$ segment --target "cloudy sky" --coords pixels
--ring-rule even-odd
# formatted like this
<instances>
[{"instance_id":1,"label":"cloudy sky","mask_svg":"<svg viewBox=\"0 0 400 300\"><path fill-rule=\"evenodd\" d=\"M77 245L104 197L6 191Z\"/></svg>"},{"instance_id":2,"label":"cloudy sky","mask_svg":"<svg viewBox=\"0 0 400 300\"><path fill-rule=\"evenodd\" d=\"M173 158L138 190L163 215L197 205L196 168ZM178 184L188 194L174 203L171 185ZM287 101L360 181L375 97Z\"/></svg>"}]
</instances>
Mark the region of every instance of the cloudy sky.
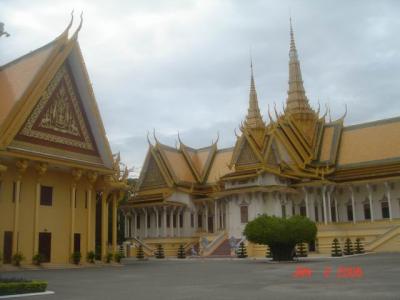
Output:
<instances>
[{"instance_id":1,"label":"cloudy sky","mask_svg":"<svg viewBox=\"0 0 400 300\"><path fill-rule=\"evenodd\" d=\"M122 159L139 171L147 149L146 132L155 129L159 140L174 146L179 131L183 141L193 147L207 146L220 133L220 148L234 145L234 130L245 116L248 102L249 76L249 49L252 48L257 88L261 111L266 115L268 102L281 108L286 98L288 72L289 14L293 19L297 46L301 62L304 82L308 97L313 106L330 104L333 119L340 116L348 105L347 125L400 115L400 1L308 1L172 0L168 1L154 0L114 0L67 0L0 0L0 21L4 22L12 37L0 39L0 65L49 42L62 32L69 20L69 13L73 8L77 12L84 11L84 23L79 40L113 151L121 151Z\"/></svg>"}]
</instances>

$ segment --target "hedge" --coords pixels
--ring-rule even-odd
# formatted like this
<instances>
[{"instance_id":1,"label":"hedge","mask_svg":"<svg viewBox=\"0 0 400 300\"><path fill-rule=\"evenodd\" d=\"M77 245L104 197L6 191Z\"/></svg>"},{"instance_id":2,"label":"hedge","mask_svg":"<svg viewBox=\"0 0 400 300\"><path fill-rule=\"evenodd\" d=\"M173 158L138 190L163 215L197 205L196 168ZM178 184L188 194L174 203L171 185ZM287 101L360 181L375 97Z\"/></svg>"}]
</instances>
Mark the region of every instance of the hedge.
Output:
<instances>
[{"instance_id":1,"label":"hedge","mask_svg":"<svg viewBox=\"0 0 400 300\"><path fill-rule=\"evenodd\" d=\"M0 282L0 296L9 295L19 294L32 293L42 292L46 291L47 286L47 282L43 281L38 281L34 280L33 281L29 281L7 282Z\"/></svg>"}]
</instances>

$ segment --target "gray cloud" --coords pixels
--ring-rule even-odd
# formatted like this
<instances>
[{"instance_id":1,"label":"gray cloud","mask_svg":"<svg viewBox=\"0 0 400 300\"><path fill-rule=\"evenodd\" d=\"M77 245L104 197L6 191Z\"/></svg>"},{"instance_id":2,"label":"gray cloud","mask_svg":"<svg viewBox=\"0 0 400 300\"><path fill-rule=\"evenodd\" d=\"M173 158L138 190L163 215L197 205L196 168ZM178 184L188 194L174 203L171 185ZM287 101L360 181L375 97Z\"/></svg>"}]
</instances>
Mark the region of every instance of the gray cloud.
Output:
<instances>
[{"instance_id":1,"label":"gray cloud","mask_svg":"<svg viewBox=\"0 0 400 300\"><path fill-rule=\"evenodd\" d=\"M46 0L40 1L2 1L1 19L12 36L7 39L2 38L0 45L0 64L47 43L64 29L71 9L85 9L85 22L79 39L113 151L120 150L125 161L140 169L147 149L146 132L155 129L161 141L174 146L178 130L186 143L192 146L206 146L220 132L220 147L233 146L235 138L233 131L246 114L249 80L249 49L251 46L255 65L256 84L262 112L266 115L267 105L276 102L279 108L286 99L289 40L288 27L289 9L294 19L295 32L307 94L312 105L329 103L334 118L341 116L347 103L349 113L345 123L350 124L399 115L400 42L398 38L400 2L396 1L225 1L200 0L186 1L93 1L75 0L71 2Z\"/></svg>"}]
</instances>

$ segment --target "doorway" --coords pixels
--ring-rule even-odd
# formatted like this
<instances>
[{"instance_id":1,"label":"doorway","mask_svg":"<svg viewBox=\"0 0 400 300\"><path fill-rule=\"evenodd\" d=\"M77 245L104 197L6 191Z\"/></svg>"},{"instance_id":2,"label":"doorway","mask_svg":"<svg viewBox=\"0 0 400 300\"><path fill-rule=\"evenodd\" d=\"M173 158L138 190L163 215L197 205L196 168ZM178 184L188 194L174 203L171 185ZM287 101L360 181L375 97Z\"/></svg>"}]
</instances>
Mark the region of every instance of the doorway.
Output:
<instances>
[{"instance_id":1,"label":"doorway","mask_svg":"<svg viewBox=\"0 0 400 300\"><path fill-rule=\"evenodd\" d=\"M3 247L3 263L6 264L11 264L12 260L12 250L13 236L13 232L11 231L6 231L4 232Z\"/></svg>"},{"instance_id":2,"label":"doorway","mask_svg":"<svg viewBox=\"0 0 400 300\"><path fill-rule=\"evenodd\" d=\"M40 232L39 235L39 252L42 256L43 258L43 262L50 262L51 260L51 233L45 232Z\"/></svg>"}]
</instances>

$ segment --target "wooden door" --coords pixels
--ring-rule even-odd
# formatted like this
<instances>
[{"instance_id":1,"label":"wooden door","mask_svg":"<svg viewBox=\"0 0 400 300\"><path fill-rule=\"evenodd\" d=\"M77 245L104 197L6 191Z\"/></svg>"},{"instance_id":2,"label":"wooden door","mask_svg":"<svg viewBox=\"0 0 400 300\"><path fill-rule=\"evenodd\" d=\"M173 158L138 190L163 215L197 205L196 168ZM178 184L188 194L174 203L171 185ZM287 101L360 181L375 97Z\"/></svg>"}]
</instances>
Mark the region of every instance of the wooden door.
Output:
<instances>
[{"instance_id":1,"label":"wooden door","mask_svg":"<svg viewBox=\"0 0 400 300\"><path fill-rule=\"evenodd\" d=\"M43 262L50 262L51 260L51 233L46 232L42 232L40 233L39 234L39 252L43 257Z\"/></svg>"},{"instance_id":2,"label":"wooden door","mask_svg":"<svg viewBox=\"0 0 400 300\"><path fill-rule=\"evenodd\" d=\"M74 252L81 252L81 234L77 233L75 233L74 236Z\"/></svg>"},{"instance_id":3,"label":"wooden door","mask_svg":"<svg viewBox=\"0 0 400 300\"><path fill-rule=\"evenodd\" d=\"M13 232L11 231L6 231L4 232L3 247L3 263L6 264L10 264L12 261L12 250L13 236Z\"/></svg>"}]
</instances>

